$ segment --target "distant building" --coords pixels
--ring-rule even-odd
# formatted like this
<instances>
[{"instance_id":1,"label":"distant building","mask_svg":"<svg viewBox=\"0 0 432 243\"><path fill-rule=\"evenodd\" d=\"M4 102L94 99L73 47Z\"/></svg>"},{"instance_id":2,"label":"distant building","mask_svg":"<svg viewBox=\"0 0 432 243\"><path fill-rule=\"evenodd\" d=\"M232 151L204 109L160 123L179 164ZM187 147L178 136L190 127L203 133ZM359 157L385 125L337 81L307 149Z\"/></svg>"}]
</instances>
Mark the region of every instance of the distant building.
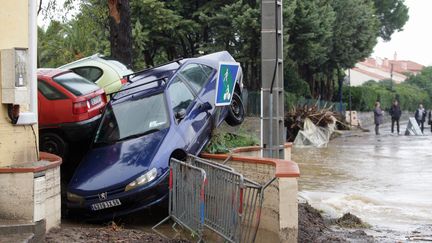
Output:
<instances>
[{"instance_id":1,"label":"distant building","mask_svg":"<svg viewBox=\"0 0 432 243\"><path fill-rule=\"evenodd\" d=\"M378 58L367 58L363 61L356 64L355 67L350 70L351 74L351 85L358 86L370 80L379 81L388 79L392 78L395 83L401 83L407 79L407 74L418 74L424 67L423 65L407 60L397 60L396 52L393 60Z\"/></svg>"}]
</instances>

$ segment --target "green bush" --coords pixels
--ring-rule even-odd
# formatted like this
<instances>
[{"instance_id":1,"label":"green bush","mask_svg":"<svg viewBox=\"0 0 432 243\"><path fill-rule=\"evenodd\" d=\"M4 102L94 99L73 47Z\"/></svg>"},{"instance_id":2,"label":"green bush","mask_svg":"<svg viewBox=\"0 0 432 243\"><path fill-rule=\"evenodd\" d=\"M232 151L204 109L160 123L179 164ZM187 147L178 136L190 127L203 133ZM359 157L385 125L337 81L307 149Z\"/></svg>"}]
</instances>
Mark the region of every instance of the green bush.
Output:
<instances>
[{"instance_id":1,"label":"green bush","mask_svg":"<svg viewBox=\"0 0 432 243\"><path fill-rule=\"evenodd\" d=\"M365 111L370 111L374 109L374 104L378 99L381 103L381 107L386 110L390 108L393 100L397 98L399 99L402 110L408 110L412 111L416 109L419 103L423 103L426 107L430 107L430 101L427 92L417 86L405 82L400 84L395 84L391 85L389 80L385 80L380 82L369 81L360 86L351 87L343 86L343 101L347 103L349 102L349 93L351 88L351 94L352 110Z\"/></svg>"}]
</instances>

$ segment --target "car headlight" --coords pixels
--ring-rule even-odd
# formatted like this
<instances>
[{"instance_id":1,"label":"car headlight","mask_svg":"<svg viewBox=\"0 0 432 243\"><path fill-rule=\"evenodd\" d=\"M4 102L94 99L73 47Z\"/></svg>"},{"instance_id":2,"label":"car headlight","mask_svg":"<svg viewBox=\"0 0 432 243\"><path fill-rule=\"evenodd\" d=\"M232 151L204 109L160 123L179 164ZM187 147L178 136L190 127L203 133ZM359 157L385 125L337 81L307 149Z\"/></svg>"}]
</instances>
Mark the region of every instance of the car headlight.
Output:
<instances>
[{"instance_id":1,"label":"car headlight","mask_svg":"<svg viewBox=\"0 0 432 243\"><path fill-rule=\"evenodd\" d=\"M82 203L80 204L84 203L85 200L84 197L78 195L70 192L67 192L67 197L68 201L79 203Z\"/></svg>"},{"instance_id":2,"label":"car headlight","mask_svg":"<svg viewBox=\"0 0 432 243\"><path fill-rule=\"evenodd\" d=\"M143 185L152 181L156 178L157 174L157 169L155 168L153 168L137 178L126 186L125 191L128 191L133 189L139 186Z\"/></svg>"}]
</instances>

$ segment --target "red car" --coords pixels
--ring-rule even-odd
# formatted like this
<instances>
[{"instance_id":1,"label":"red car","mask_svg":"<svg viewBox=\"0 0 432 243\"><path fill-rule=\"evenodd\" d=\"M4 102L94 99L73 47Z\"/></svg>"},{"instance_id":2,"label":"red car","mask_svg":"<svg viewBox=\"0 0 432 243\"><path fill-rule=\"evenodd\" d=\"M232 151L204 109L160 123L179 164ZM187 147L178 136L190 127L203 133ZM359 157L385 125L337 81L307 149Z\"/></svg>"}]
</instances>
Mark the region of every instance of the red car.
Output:
<instances>
[{"instance_id":1,"label":"red car","mask_svg":"<svg viewBox=\"0 0 432 243\"><path fill-rule=\"evenodd\" d=\"M58 69L38 69L38 92L39 126L40 150L56 154L64 158L67 152L69 143L87 140L90 138L101 117L101 114L107 102L106 96L104 90L93 83L71 71L67 71Z\"/></svg>"}]
</instances>

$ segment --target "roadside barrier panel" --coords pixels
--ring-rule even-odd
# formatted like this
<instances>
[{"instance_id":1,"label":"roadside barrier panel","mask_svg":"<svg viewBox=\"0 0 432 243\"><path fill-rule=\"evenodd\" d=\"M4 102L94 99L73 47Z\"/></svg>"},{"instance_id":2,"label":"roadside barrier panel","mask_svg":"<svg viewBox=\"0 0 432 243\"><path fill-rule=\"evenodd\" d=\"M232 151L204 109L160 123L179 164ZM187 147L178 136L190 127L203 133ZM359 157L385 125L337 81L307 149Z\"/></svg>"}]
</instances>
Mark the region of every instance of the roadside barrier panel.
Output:
<instances>
[{"instance_id":1,"label":"roadside barrier panel","mask_svg":"<svg viewBox=\"0 0 432 243\"><path fill-rule=\"evenodd\" d=\"M203 235L204 221L204 186L206 182L206 172L202 169L173 158L170 161L169 188L169 216L153 227L155 231L158 226L170 219L171 219L176 223L196 234L201 241Z\"/></svg>"},{"instance_id":2,"label":"roadside barrier panel","mask_svg":"<svg viewBox=\"0 0 432 243\"><path fill-rule=\"evenodd\" d=\"M192 155L188 155L187 162L194 166L204 169L206 172L208 181L205 187L204 194L205 206L205 226L218 234L230 242L254 242L255 240L259 225L263 200L263 194L264 190L274 179L263 185L254 182L243 177L243 175L235 171L230 167L222 164L200 158Z\"/></svg>"},{"instance_id":3,"label":"roadside barrier panel","mask_svg":"<svg viewBox=\"0 0 432 243\"><path fill-rule=\"evenodd\" d=\"M169 207L169 216L153 227L154 229L171 218L176 223L186 228L198 236L200 241L202 240L204 228L205 227L221 236L228 242L254 242L256 237L260 221L264 189L274 181L274 178L264 185L261 185L253 181L244 178L242 174L238 173L228 166L200 158L192 155L188 155L185 163L171 158L170 170Z\"/></svg>"}]
</instances>

